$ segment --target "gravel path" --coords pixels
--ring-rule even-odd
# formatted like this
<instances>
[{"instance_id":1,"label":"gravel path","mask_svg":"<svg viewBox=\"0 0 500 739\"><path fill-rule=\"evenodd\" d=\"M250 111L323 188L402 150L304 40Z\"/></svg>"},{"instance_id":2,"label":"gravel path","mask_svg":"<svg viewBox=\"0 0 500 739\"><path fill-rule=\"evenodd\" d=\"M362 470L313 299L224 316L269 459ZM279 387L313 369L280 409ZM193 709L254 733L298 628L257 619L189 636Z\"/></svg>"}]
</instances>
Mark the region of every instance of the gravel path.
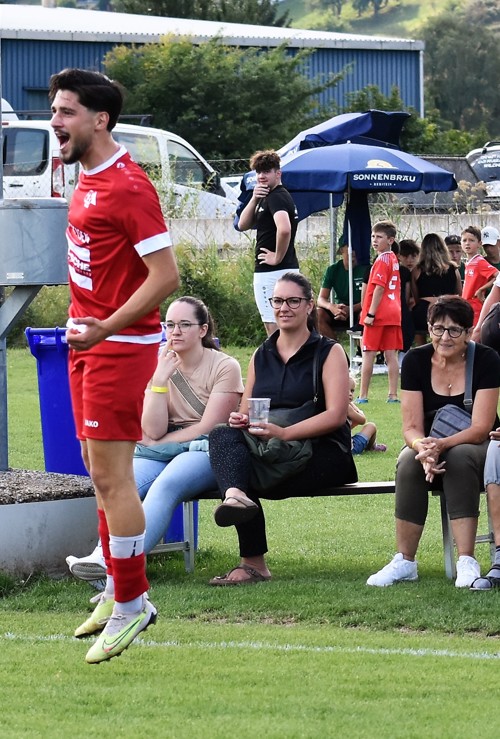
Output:
<instances>
[{"instance_id":1,"label":"gravel path","mask_svg":"<svg viewBox=\"0 0 500 739\"><path fill-rule=\"evenodd\" d=\"M89 478L84 476L60 474L38 471L12 469L5 471L0 471L0 505L65 499L72 498L88 497L93 495L93 489Z\"/></svg>"}]
</instances>

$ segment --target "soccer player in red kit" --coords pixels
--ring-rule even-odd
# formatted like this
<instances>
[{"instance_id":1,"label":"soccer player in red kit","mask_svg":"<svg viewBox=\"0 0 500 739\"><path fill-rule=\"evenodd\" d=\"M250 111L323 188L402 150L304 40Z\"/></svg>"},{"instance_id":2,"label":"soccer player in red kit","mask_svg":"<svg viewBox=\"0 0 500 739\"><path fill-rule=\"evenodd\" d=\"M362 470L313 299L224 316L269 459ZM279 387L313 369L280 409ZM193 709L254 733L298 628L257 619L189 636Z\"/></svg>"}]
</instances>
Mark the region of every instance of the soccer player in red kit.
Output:
<instances>
[{"instance_id":1,"label":"soccer player in red kit","mask_svg":"<svg viewBox=\"0 0 500 739\"><path fill-rule=\"evenodd\" d=\"M102 74L78 69L66 69L50 78L49 96L52 106L51 122L60 144L60 157L65 164L80 162L82 169L69 209L69 221L67 230L70 297L68 331L70 387L77 434L81 442L83 459L93 482L97 501L99 533L107 567L107 584L90 618L94 633L102 632L85 657L88 663L97 663L122 653L139 633L156 621L157 611L148 598L143 546L145 518L134 480L132 463L135 443L141 436L141 412L146 385L154 372L161 335L158 305L179 286L179 278L170 238L155 189L143 171L111 136L123 103L121 88Z\"/></svg>"},{"instance_id":2,"label":"soccer player in red kit","mask_svg":"<svg viewBox=\"0 0 500 739\"><path fill-rule=\"evenodd\" d=\"M403 346L401 323L401 295L399 265L398 259L391 249L396 237L396 227L391 221L381 221L373 225L372 234L372 245L378 255L371 268L367 289L364 297L360 319L363 326L362 348L363 352L360 393L355 403L368 403L368 392L376 354L380 351L384 352L388 370L389 390L387 402L398 403L397 390L399 373L398 352Z\"/></svg>"},{"instance_id":3,"label":"soccer player in red kit","mask_svg":"<svg viewBox=\"0 0 500 739\"><path fill-rule=\"evenodd\" d=\"M481 246L481 230L473 226L468 226L461 234L461 242L462 250L465 254L467 259L464 271L464 281L462 293L462 297L469 302L474 311L474 327L478 322L479 318L485 298L493 284L498 271L495 267L491 264L480 254L479 250Z\"/></svg>"}]
</instances>

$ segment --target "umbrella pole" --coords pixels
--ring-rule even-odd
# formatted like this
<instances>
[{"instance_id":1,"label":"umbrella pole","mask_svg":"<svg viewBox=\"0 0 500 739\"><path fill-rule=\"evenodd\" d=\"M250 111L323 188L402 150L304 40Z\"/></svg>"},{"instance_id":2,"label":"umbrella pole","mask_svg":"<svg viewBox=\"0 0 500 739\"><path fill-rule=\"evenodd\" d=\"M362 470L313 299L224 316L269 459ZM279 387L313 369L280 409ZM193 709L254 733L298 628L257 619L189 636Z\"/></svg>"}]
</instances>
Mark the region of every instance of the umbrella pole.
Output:
<instances>
[{"instance_id":1,"label":"umbrella pole","mask_svg":"<svg viewBox=\"0 0 500 739\"><path fill-rule=\"evenodd\" d=\"M348 218L348 268L349 290L349 326L351 329L354 324L354 302L353 270L352 249L352 236L350 220ZM355 354L355 341L352 335L352 332L349 332L349 360L352 367L353 358ZM350 195L350 189L348 184L347 197L347 203L349 203Z\"/></svg>"},{"instance_id":2,"label":"umbrella pole","mask_svg":"<svg viewBox=\"0 0 500 739\"><path fill-rule=\"evenodd\" d=\"M331 192L329 195L329 222L330 244L330 264L334 263L336 254L336 250L335 246L337 241L337 225L336 210L335 213L335 218L334 218L333 195Z\"/></svg>"}]
</instances>

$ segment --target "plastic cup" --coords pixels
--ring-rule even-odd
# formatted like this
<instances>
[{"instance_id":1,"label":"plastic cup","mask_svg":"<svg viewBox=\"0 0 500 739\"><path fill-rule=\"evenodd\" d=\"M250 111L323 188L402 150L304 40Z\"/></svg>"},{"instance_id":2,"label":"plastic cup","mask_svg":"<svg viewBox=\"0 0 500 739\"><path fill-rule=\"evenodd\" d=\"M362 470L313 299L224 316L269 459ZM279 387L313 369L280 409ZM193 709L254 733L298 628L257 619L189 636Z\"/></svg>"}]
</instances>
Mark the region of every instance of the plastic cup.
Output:
<instances>
[{"instance_id":1,"label":"plastic cup","mask_svg":"<svg viewBox=\"0 0 500 739\"><path fill-rule=\"evenodd\" d=\"M248 398L249 422L252 427L256 429L261 428L261 424L268 423L270 403L270 398Z\"/></svg>"}]
</instances>

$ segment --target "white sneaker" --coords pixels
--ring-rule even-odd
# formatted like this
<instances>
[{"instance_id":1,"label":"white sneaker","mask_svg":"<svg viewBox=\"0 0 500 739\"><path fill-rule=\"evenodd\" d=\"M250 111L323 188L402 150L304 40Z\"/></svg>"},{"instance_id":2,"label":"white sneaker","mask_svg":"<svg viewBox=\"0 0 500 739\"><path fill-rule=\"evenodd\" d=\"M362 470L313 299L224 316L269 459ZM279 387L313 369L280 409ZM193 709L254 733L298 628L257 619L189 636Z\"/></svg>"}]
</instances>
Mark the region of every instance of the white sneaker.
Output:
<instances>
[{"instance_id":1,"label":"white sneaker","mask_svg":"<svg viewBox=\"0 0 500 739\"><path fill-rule=\"evenodd\" d=\"M415 581L418 579L417 566L417 562L413 561L405 560L402 553L397 553L391 561L382 569L368 578L366 584L370 586L384 587L389 586L402 581Z\"/></svg>"},{"instance_id":2,"label":"white sneaker","mask_svg":"<svg viewBox=\"0 0 500 739\"><path fill-rule=\"evenodd\" d=\"M70 555L66 559L71 574L77 578L87 581L97 581L106 578L106 567L101 546L99 544L91 554L85 557L78 558Z\"/></svg>"},{"instance_id":3,"label":"white sneaker","mask_svg":"<svg viewBox=\"0 0 500 739\"><path fill-rule=\"evenodd\" d=\"M458 558L456 569L457 567L457 577L455 583L455 587L460 588L469 588L476 579L480 577L480 566L476 559L472 557L463 555Z\"/></svg>"}]
</instances>

